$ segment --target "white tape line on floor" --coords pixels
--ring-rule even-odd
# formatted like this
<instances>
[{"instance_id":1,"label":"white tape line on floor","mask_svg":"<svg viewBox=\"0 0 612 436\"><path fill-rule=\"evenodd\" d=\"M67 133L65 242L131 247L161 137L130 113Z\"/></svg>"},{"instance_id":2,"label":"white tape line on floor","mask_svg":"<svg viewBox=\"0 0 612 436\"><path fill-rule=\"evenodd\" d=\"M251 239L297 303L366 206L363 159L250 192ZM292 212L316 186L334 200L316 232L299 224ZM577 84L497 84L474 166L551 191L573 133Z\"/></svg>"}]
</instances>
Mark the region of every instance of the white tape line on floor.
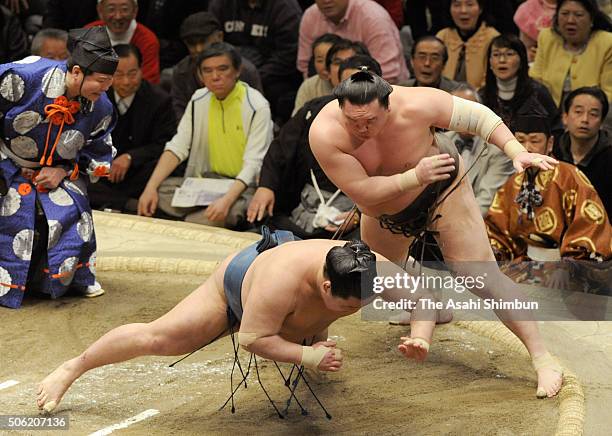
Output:
<instances>
[{"instance_id":1,"label":"white tape line on floor","mask_svg":"<svg viewBox=\"0 0 612 436\"><path fill-rule=\"evenodd\" d=\"M19 384L19 381L13 380L10 380L0 383L0 390L6 389L18 384Z\"/></svg>"},{"instance_id":2,"label":"white tape line on floor","mask_svg":"<svg viewBox=\"0 0 612 436\"><path fill-rule=\"evenodd\" d=\"M113 431L126 428L131 425L144 420L155 415L159 413L159 411L155 409L149 409L139 414L129 418L121 422L102 429L90 434L89 436L103 436L111 434Z\"/></svg>"}]
</instances>

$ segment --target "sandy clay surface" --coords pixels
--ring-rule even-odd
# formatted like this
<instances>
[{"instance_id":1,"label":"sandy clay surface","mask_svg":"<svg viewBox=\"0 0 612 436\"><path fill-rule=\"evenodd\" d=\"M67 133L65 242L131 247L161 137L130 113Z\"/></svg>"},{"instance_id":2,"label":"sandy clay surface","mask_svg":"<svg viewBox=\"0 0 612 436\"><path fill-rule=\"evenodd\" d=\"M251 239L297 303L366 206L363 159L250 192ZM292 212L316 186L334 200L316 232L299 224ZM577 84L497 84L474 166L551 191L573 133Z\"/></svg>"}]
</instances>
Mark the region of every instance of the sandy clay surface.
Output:
<instances>
[{"instance_id":1,"label":"sandy clay surface","mask_svg":"<svg viewBox=\"0 0 612 436\"><path fill-rule=\"evenodd\" d=\"M545 435L554 433L558 418L558 400L535 400L535 375L527 360L505 350L498 344L452 325L441 326L437 330L428 360L422 364L405 360L395 349L401 336L408 332L408 328L391 326L384 322L366 322L357 314L331 325L330 334L344 351L345 367L338 374L309 375L310 384L333 417L329 421L301 382L296 396L309 412L303 417L293 400L286 419L279 419L268 402L254 374L250 376L248 390L241 389L236 398L236 411L233 415L228 408L218 410L230 393L230 372L233 360L230 339L222 339L172 368L167 366L176 359L165 357L148 357L93 370L76 382L66 395L57 411L70 417L70 430L53 434L88 434L121 422L146 410L155 409L160 413L115 433L140 435L253 434L320 434L327 433L388 434ZM108 292L102 297L91 300L73 297L51 300L28 299L21 310L1 310L3 327L0 331L0 382L14 380L20 383L0 392L1 414L36 415L35 394L37 382L64 360L74 356L110 328L129 322L147 322L163 314L201 282L204 277L102 272L98 277ZM258 361L262 383L279 406L284 407L289 394L272 362ZM45 434L38 432L10 432L14 434ZM241 352L243 363L248 360L247 353Z\"/></svg>"}]
</instances>

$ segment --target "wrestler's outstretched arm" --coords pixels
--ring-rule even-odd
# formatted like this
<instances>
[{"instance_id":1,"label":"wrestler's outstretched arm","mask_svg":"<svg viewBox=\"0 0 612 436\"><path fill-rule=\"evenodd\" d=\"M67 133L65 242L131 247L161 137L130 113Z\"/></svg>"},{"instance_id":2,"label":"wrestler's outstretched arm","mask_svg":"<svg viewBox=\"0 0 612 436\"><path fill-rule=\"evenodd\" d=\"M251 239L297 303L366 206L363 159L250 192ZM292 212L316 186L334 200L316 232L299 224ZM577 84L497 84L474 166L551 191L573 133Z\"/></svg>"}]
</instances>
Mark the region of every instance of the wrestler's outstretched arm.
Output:
<instances>
[{"instance_id":1,"label":"wrestler's outstretched arm","mask_svg":"<svg viewBox=\"0 0 612 436\"><path fill-rule=\"evenodd\" d=\"M289 341L280 336L280 331L287 316L293 312L296 303L297 291L301 284L298 279L289 276L280 278L269 274L262 273L255 273L252 279L252 286L249 292L245 306L238 336L240 345L246 350L264 358L287 363L300 364L312 369L324 371L338 371L342 364L342 358L339 350L335 349L335 342L331 341L319 342L310 346L303 346Z\"/></svg>"},{"instance_id":2,"label":"wrestler's outstretched arm","mask_svg":"<svg viewBox=\"0 0 612 436\"><path fill-rule=\"evenodd\" d=\"M520 172L530 166L535 166L545 170L551 169L559 162L552 157L535 153L529 153L516 139L508 127L503 123L502 119L489 108L479 103L463 99L434 88L418 88L419 98L429 103L419 107L419 114L424 117L424 121L433 126L460 132L467 132L481 137L487 142L497 146L511 159L516 170Z\"/></svg>"}]
</instances>

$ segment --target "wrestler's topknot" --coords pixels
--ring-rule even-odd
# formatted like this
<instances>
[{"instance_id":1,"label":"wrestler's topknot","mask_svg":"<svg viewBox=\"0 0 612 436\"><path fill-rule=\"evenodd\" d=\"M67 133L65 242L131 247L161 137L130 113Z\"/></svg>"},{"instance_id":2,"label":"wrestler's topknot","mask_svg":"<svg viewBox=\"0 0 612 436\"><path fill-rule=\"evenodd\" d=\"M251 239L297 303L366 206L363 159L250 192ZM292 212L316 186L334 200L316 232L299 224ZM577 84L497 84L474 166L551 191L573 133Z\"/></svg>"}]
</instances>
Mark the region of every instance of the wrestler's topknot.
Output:
<instances>
[{"instance_id":1,"label":"wrestler's topknot","mask_svg":"<svg viewBox=\"0 0 612 436\"><path fill-rule=\"evenodd\" d=\"M360 70L368 72L372 72L378 75L382 75L382 71L379 63L375 59L368 55L356 55L342 61L338 68L338 77L341 78L345 70Z\"/></svg>"},{"instance_id":2,"label":"wrestler's topknot","mask_svg":"<svg viewBox=\"0 0 612 436\"><path fill-rule=\"evenodd\" d=\"M378 75L368 70L368 67L361 67L361 70L353 74L335 87L334 94L338 101L342 108L347 99L352 105L364 105L368 104L376 99L384 108L388 108L389 104L389 96L393 90L392 86Z\"/></svg>"},{"instance_id":3,"label":"wrestler's topknot","mask_svg":"<svg viewBox=\"0 0 612 436\"><path fill-rule=\"evenodd\" d=\"M325 274L329 278L331 283L332 295L342 298L366 298L370 296L372 287L371 285L376 273L376 257L365 243L359 240L348 241L343 247L333 247L328 253L326 257Z\"/></svg>"},{"instance_id":4,"label":"wrestler's topknot","mask_svg":"<svg viewBox=\"0 0 612 436\"><path fill-rule=\"evenodd\" d=\"M360 272L367 271L370 267L371 263L376 261L376 257L371 251L368 245L364 242L360 240L353 240L346 243L343 247L350 248L355 254L355 261L356 265L348 272Z\"/></svg>"}]
</instances>

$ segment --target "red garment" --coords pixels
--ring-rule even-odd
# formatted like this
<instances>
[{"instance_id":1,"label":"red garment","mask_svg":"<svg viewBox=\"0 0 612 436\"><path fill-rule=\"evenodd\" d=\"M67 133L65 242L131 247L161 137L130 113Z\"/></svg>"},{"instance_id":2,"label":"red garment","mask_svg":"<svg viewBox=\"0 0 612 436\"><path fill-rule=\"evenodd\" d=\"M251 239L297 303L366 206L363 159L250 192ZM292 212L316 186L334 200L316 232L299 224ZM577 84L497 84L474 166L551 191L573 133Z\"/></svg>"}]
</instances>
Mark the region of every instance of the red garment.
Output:
<instances>
[{"instance_id":1,"label":"red garment","mask_svg":"<svg viewBox=\"0 0 612 436\"><path fill-rule=\"evenodd\" d=\"M404 20L402 0L376 0L377 4L378 3L386 9L393 20L399 29L403 26Z\"/></svg>"},{"instance_id":2,"label":"red garment","mask_svg":"<svg viewBox=\"0 0 612 436\"><path fill-rule=\"evenodd\" d=\"M141 69L144 79L151 83L158 84L160 80L160 74L159 55L160 45L157 37L151 30L141 23L137 23L137 26L130 42L140 50L143 60ZM98 20L85 25L86 28L97 26L104 26L104 21Z\"/></svg>"}]
</instances>

